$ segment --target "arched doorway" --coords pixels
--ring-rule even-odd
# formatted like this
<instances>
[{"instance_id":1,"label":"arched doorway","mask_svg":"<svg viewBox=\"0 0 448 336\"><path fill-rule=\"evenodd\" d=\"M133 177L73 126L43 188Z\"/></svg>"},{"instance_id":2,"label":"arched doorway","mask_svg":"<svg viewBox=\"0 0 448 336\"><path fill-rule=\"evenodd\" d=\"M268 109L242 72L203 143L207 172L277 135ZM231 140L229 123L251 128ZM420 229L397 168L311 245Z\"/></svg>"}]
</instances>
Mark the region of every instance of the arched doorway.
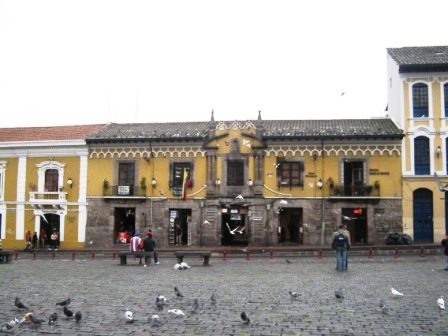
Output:
<instances>
[{"instance_id":1,"label":"arched doorway","mask_svg":"<svg viewBox=\"0 0 448 336\"><path fill-rule=\"evenodd\" d=\"M433 194L431 190L423 188L421 188L414 191L413 196L413 218L414 242L433 242Z\"/></svg>"}]
</instances>

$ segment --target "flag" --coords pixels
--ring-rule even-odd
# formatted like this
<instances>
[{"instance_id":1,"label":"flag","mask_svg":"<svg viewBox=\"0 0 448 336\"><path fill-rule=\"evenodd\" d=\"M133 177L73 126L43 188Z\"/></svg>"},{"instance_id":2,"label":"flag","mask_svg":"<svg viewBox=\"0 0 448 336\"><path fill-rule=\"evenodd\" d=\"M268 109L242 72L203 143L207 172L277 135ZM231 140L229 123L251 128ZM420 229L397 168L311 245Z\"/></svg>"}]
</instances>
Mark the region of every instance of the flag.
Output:
<instances>
[{"instance_id":1,"label":"flag","mask_svg":"<svg viewBox=\"0 0 448 336\"><path fill-rule=\"evenodd\" d=\"M189 171L188 172L186 168L184 168L183 173L183 177L182 194L182 199L185 200L186 200L187 194L187 188L191 186L191 181Z\"/></svg>"}]
</instances>

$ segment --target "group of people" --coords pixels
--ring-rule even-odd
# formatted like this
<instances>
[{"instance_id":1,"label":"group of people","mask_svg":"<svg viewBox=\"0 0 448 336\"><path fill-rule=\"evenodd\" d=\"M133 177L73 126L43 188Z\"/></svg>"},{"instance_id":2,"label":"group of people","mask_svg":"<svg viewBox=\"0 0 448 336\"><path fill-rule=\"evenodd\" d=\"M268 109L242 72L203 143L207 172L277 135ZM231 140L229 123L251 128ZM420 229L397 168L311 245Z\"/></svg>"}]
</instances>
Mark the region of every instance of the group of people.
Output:
<instances>
[{"instance_id":1,"label":"group of people","mask_svg":"<svg viewBox=\"0 0 448 336\"><path fill-rule=\"evenodd\" d=\"M152 252L153 254L155 264L159 264L158 257L158 253L155 249L156 245L154 238L153 240L153 235L151 230L149 230L146 234L146 238L144 239L141 238L141 234L140 232L136 232L130 241L130 251L133 252L143 251L148 252ZM139 265L140 264L142 264L142 257L140 257Z\"/></svg>"},{"instance_id":2,"label":"group of people","mask_svg":"<svg viewBox=\"0 0 448 336\"><path fill-rule=\"evenodd\" d=\"M46 232L43 228L40 232L39 237L36 231L32 236L30 229L25 232L25 243L26 245L24 251L27 252L38 251L38 244L40 248L44 248L46 244L47 240L47 236ZM58 245L59 236L58 232L55 227L52 232L50 236L49 246L49 250L53 250L58 251Z\"/></svg>"}]
</instances>

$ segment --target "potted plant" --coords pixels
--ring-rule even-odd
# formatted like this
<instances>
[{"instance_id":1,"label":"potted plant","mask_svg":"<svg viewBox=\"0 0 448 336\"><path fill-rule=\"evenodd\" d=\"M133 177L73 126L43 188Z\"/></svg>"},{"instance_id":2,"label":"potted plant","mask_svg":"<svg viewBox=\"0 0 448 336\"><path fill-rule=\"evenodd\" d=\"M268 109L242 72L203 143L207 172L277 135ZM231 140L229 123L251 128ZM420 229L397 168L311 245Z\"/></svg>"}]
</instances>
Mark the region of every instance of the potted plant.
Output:
<instances>
[{"instance_id":1,"label":"potted plant","mask_svg":"<svg viewBox=\"0 0 448 336\"><path fill-rule=\"evenodd\" d=\"M334 188L334 182L332 178L330 176L327 180L327 183L331 189Z\"/></svg>"},{"instance_id":2,"label":"potted plant","mask_svg":"<svg viewBox=\"0 0 448 336\"><path fill-rule=\"evenodd\" d=\"M368 193L369 195L372 191L373 190L373 186L372 185L367 185L366 188L367 195Z\"/></svg>"},{"instance_id":3,"label":"potted plant","mask_svg":"<svg viewBox=\"0 0 448 336\"><path fill-rule=\"evenodd\" d=\"M146 189L146 177L142 177L140 183L140 185L142 189Z\"/></svg>"},{"instance_id":4,"label":"potted plant","mask_svg":"<svg viewBox=\"0 0 448 336\"><path fill-rule=\"evenodd\" d=\"M109 183L107 179L105 178L103 182L103 187L104 189L108 189L109 185Z\"/></svg>"}]
</instances>

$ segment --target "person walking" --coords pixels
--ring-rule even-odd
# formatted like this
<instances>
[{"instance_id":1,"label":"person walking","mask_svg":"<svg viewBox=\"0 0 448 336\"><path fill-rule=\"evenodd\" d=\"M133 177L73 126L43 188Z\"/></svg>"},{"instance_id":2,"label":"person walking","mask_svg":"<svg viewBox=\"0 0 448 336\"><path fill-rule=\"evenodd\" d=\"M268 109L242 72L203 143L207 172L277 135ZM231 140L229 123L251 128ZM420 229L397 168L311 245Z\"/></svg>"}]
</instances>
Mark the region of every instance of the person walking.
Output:
<instances>
[{"instance_id":1,"label":"person walking","mask_svg":"<svg viewBox=\"0 0 448 336\"><path fill-rule=\"evenodd\" d=\"M25 238L26 246L24 250L24 252L31 252L31 241L32 237L31 232L30 230L27 230L25 234Z\"/></svg>"},{"instance_id":2,"label":"person walking","mask_svg":"<svg viewBox=\"0 0 448 336\"><path fill-rule=\"evenodd\" d=\"M448 233L445 238L441 241L441 245L444 246L444 253L446 257L446 261L444 270L447 271L448 271Z\"/></svg>"},{"instance_id":3,"label":"person walking","mask_svg":"<svg viewBox=\"0 0 448 336\"><path fill-rule=\"evenodd\" d=\"M53 249L55 251L59 250L58 249L58 233L56 229L57 228L54 228L52 233L50 237L50 246L49 250L51 251Z\"/></svg>"},{"instance_id":4,"label":"person walking","mask_svg":"<svg viewBox=\"0 0 448 336\"><path fill-rule=\"evenodd\" d=\"M46 236L46 231L43 229L41 229L39 236L39 240L40 248L44 248L46 244L47 234Z\"/></svg>"},{"instance_id":5,"label":"person walking","mask_svg":"<svg viewBox=\"0 0 448 336\"><path fill-rule=\"evenodd\" d=\"M38 247L38 237L37 232L34 232L32 239L32 245L31 249L35 251L37 251Z\"/></svg>"},{"instance_id":6,"label":"person walking","mask_svg":"<svg viewBox=\"0 0 448 336\"><path fill-rule=\"evenodd\" d=\"M350 248L351 244L350 243L350 236L347 235L344 229L344 225L340 223L338 231L333 233L332 240L332 247L336 252L336 271L347 271L347 252Z\"/></svg>"}]
</instances>

